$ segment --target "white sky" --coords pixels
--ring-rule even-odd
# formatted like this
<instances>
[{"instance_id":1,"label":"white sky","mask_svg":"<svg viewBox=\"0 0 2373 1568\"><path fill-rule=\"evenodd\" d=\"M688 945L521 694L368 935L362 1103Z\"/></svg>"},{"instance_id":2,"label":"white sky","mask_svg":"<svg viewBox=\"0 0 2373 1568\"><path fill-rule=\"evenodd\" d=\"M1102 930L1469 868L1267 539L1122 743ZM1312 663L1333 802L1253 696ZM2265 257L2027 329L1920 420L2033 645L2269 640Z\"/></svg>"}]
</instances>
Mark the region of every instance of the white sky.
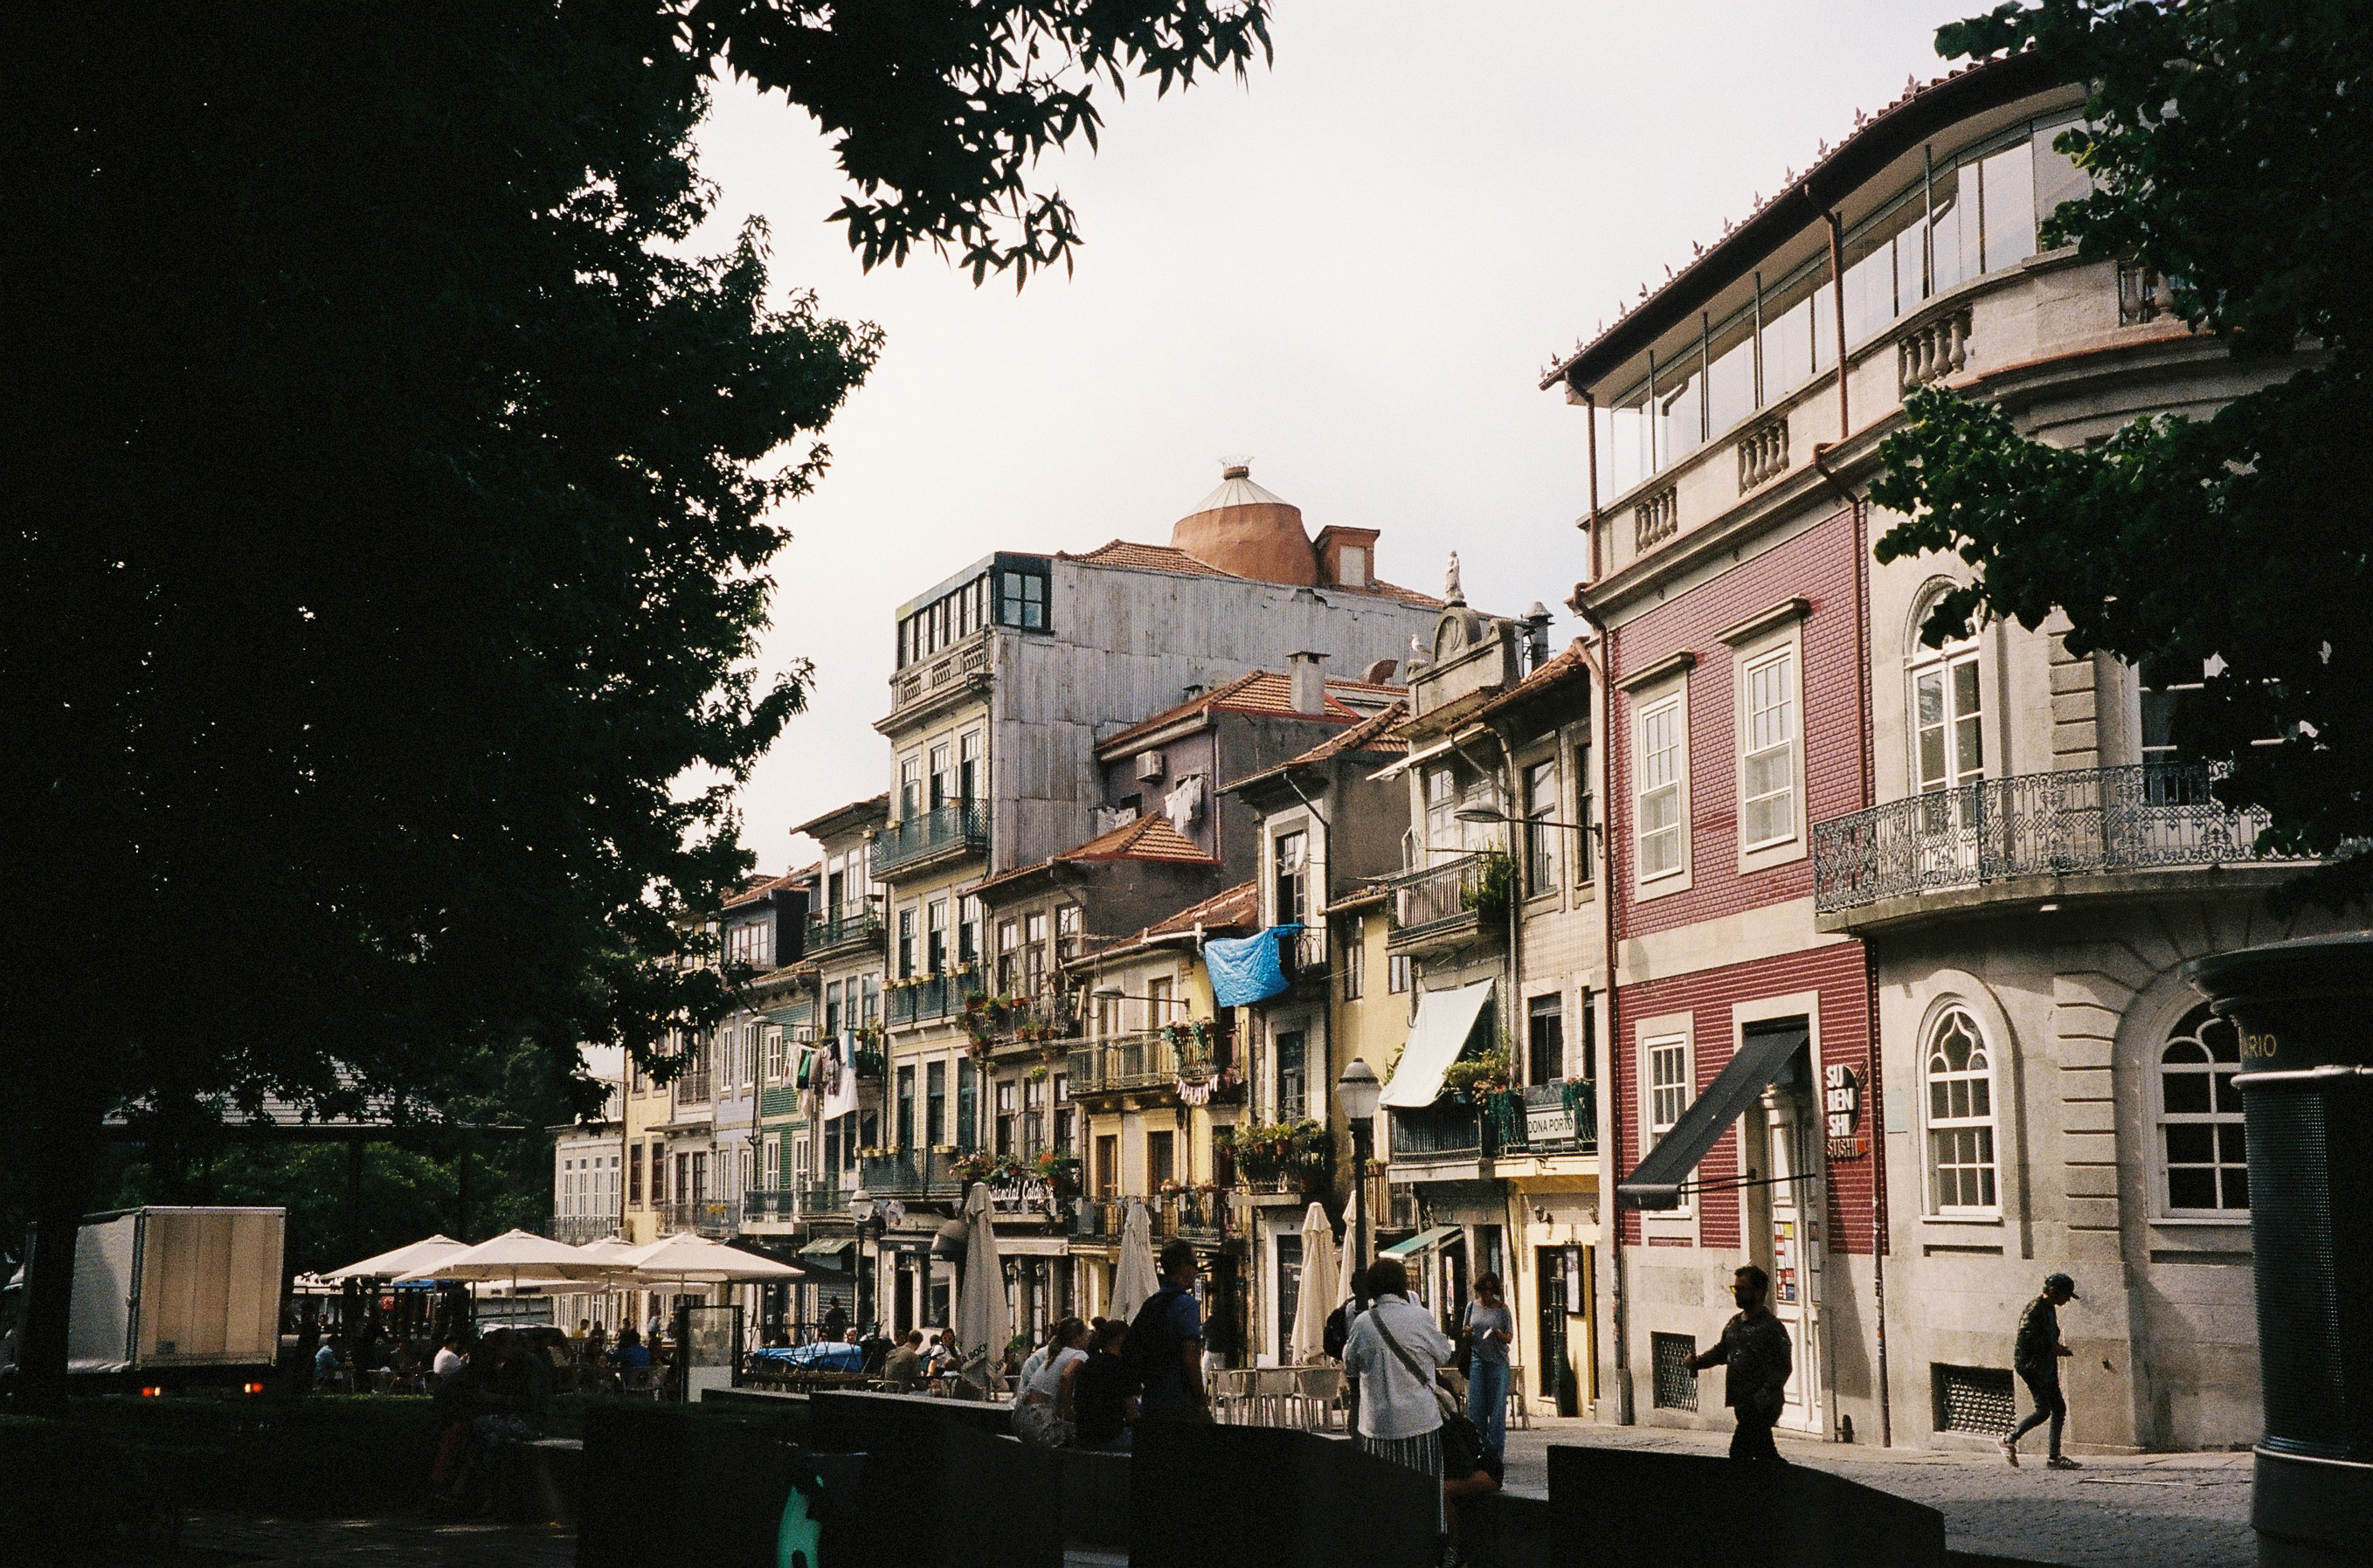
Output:
<instances>
[{"instance_id":1,"label":"white sky","mask_svg":"<svg viewBox=\"0 0 2373 1568\"><path fill-rule=\"evenodd\" d=\"M759 766L744 796L744 839L772 872L812 858L790 825L889 784L889 755L871 723L886 710L894 606L993 548L1085 551L1116 536L1166 544L1174 521L1218 483L1220 455L1251 453L1257 481L1301 507L1312 530L1332 523L1379 529L1377 571L1390 580L1437 592L1447 551L1459 550L1470 600L1501 614L1541 600L1572 635L1563 600L1584 568L1575 521L1586 506L1583 416L1535 385L1543 366L1722 228L1868 111L1946 68L1932 50L1935 26L1984 9L1976 0L1280 0L1273 67L1159 99L1148 88L1105 103L1103 149L1049 161L1086 235L1076 274L981 287L934 255L865 275L827 216L843 195L826 141L801 113L729 86L701 139L703 171L721 188L709 249L754 213L770 223L776 282L817 290L825 311L884 328L883 358L825 434L835 463L814 495L792 508L764 661L813 661L810 705Z\"/></svg>"}]
</instances>

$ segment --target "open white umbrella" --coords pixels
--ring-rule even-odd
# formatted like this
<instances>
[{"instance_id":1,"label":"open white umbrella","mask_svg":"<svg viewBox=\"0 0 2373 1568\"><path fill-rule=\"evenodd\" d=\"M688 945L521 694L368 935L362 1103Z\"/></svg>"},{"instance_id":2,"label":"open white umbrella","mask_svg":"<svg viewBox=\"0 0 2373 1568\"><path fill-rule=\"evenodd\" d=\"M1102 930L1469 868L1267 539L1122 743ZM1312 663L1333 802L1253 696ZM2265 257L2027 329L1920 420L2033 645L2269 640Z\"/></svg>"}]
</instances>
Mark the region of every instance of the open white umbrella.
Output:
<instances>
[{"instance_id":1,"label":"open white umbrella","mask_svg":"<svg viewBox=\"0 0 2373 1568\"><path fill-rule=\"evenodd\" d=\"M637 1279L697 1283L777 1282L805 1278L805 1270L688 1233L678 1233L642 1246L627 1248L610 1256L610 1263Z\"/></svg>"},{"instance_id":2,"label":"open white umbrella","mask_svg":"<svg viewBox=\"0 0 2373 1568\"><path fill-rule=\"evenodd\" d=\"M994 1387L993 1370L1004 1353L1011 1332L1005 1296L1005 1281L992 1219L992 1204L987 1182L975 1183L965 1197L963 1212L965 1227L964 1264L957 1300L955 1330L963 1351L962 1379L986 1394Z\"/></svg>"},{"instance_id":3,"label":"open white umbrella","mask_svg":"<svg viewBox=\"0 0 2373 1568\"><path fill-rule=\"evenodd\" d=\"M600 1279L611 1266L589 1258L578 1247L517 1229L395 1277L400 1283L426 1280L480 1281L507 1283L514 1295L521 1283L567 1282Z\"/></svg>"},{"instance_id":4,"label":"open white umbrella","mask_svg":"<svg viewBox=\"0 0 2373 1568\"><path fill-rule=\"evenodd\" d=\"M1322 1205L1315 1201L1308 1206L1301 1229L1302 1270L1295 1319L1292 1325L1289 1349L1295 1363L1315 1363L1325 1355L1325 1325L1338 1301L1339 1267L1332 1226Z\"/></svg>"},{"instance_id":5,"label":"open white umbrella","mask_svg":"<svg viewBox=\"0 0 2373 1568\"><path fill-rule=\"evenodd\" d=\"M1126 1200L1120 1241L1115 1265L1111 1316L1132 1323L1141 1305L1162 1288L1151 1244L1150 1218L1142 1199L1132 1197Z\"/></svg>"},{"instance_id":6,"label":"open white umbrella","mask_svg":"<svg viewBox=\"0 0 2373 1568\"><path fill-rule=\"evenodd\" d=\"M468 1250L468 1246L439 1234L318 1276L323 1282L339 1282L350 1279L392 1279L427 1269Z\"/></svg>"}]
</instances>

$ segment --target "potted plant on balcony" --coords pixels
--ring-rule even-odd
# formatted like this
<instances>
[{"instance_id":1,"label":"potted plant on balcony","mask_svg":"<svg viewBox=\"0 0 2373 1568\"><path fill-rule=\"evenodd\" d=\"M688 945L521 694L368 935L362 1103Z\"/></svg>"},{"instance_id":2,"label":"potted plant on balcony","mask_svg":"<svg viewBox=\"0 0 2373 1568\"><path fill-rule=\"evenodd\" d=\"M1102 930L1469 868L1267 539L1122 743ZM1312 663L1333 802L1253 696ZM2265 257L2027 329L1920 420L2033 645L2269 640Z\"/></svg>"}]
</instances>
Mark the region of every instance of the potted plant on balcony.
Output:
<instances>
[{"instance_id":1,"label":"potted plant on balcony","mask_svg":"<svg viewBox=\"0 0 2373 1568\"><path fill-rule=\"evenodd\" d=\"M1491 929L1504 925L1508 918L1515 879L1514 860L1503 848L1488 848L1479 854L1473 872L1461 887L1461 908L1476 912L1479 924Z\"/></svg>"},{"instance_id":2,"label":"potted plant on balcony","mask_svg":"<svg viewBox=\"0 0 2373 1568\"><path fill-rule=\"evenodd\" d=\"M1511 1058L1508 1048L1503 1045L1453 1061L1443 1071L1444 1091L1469 1104L1481 1105L1488 1096L1507 1090L1511 1082Z\"/></svg>"}]
</instances>

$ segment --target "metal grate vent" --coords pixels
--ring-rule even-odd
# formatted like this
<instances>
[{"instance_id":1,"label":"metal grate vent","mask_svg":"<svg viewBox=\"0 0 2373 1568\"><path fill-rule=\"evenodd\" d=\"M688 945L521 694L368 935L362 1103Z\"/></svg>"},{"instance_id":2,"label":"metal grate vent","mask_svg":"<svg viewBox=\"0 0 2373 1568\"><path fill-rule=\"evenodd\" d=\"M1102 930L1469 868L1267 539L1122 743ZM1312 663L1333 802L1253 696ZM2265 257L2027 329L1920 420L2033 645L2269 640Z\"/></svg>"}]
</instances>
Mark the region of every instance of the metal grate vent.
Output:
<instances>
[{"instance_id":1,"label":"metal grate vent","mask_svg":"<svg viewBox=\"0 0 2373 1568\"><path fill-rule=\"evenodd\" d=\"M1652 1348L1654 1404L1657 1408L1695 1411L1699 1407L1697 1378L1687 1363L1696 1352L1694 1337L1662 1333L1652 1333Z\"/></svg>"},{"instance_id":2,"label":"metal grate vent","mask_svg":"<svg viewBox=\"0 0 2373 1568\"><path fill-rule=\"evenodd\" d=\"M2012 1373L2005 1369L1962 1367L1933 1363L1935 1431L1997 1436L2006 1435L2015 1425L2016 1410Z\"/></svg>"}]
</instances>

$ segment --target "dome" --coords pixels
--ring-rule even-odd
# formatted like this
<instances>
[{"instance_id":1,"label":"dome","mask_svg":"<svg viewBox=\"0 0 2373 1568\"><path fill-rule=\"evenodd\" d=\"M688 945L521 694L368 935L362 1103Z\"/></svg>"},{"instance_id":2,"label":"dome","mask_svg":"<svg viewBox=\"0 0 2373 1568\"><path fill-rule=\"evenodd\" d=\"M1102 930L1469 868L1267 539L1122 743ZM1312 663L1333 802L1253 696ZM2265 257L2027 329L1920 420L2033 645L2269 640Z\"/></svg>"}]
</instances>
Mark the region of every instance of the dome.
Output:
<instances>
[{"instance_id":1,"label":"dome","mask_svg":"<svg viewBox=\"0 0 2373 1568\"><path fill-rule=\"evenodd\" d=\"M1171 544L1209 564L1245 578L1301 586L1315 585L1318 579L1316 557L1304 529L1301 510L1250 480L1248 460L1225 462L1222 484L1175 526Z\"/></svg>"}]
</instances>

